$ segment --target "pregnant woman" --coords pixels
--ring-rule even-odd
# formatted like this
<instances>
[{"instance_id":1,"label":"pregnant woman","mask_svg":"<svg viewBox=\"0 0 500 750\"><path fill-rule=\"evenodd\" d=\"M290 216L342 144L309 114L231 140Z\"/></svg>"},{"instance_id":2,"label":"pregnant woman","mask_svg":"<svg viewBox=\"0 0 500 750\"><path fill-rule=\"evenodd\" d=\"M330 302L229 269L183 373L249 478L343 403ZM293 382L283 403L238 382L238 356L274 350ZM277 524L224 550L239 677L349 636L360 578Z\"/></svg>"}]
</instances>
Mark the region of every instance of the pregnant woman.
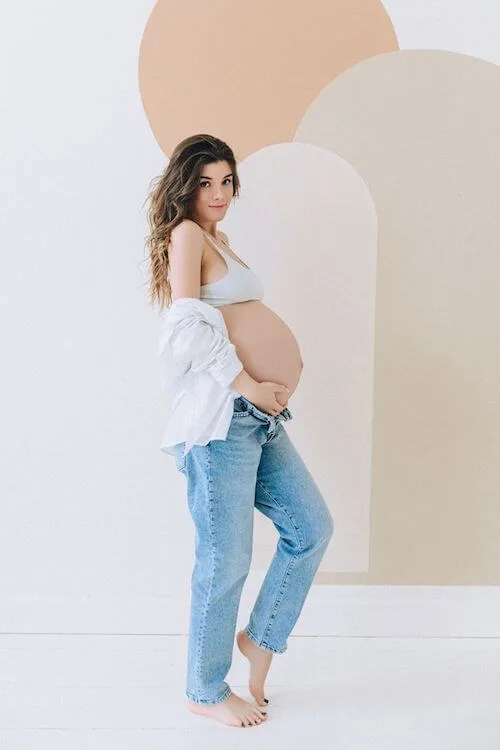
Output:
<instances>
[{"instance_id":1,"label":"pregnant woman","mask_svg":"<svg viewBox=\"0 0 500 750\"><path fill-rule=\"evenodd\" d=\"M298 618L315 575L333 533L334 521L314 480L282 424L293 417L287 405L299 381L303 363L297 341L288 326L263 302L264 285L251 267L233 252L227 235L216 228L240 190L234 153L226 143L205 133L188 138L177 145L166 168L150 192L148 216L151 231L147 238L151 266L150 299L165 308L159 352L174 399L161 449L175 456L176 467L187 480L187 500L196 535L195 563L192 573L186 692L189 710L239 728L260 724L268 714L233 692L225 679L231 666L234 641L249 663L249 690L259 707L269 704L263 689L273 655L286 652L288 638ZM235 633L241 592L251 564L254 507L270 519L279 533L276 550L245 628Z\"/></svg>"}]
</instances>

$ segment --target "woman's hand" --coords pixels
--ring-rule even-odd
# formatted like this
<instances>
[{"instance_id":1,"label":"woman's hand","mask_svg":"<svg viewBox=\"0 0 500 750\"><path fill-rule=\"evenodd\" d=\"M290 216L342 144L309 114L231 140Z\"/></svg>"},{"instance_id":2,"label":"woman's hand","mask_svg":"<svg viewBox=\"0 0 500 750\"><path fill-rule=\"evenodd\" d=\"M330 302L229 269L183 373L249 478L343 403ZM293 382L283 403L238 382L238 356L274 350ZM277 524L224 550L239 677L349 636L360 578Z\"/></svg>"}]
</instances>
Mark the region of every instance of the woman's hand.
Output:
<instances>
[{"instance_id":1,"label":"woman's hand","mask_svg":"<svg viewBox=\"0 0 500 750\"><path fill-rule=\"evenodd\" d=\"M285 385L271 381L255 382L247 394L243 393L244 396L259 409L273 416L275 416L283 410L287 406L288 400L288 396L286 396L286 402L282 403L276 399L276 393L282 392L289 393L289 388Z\"/></svg>"}]
</instances>

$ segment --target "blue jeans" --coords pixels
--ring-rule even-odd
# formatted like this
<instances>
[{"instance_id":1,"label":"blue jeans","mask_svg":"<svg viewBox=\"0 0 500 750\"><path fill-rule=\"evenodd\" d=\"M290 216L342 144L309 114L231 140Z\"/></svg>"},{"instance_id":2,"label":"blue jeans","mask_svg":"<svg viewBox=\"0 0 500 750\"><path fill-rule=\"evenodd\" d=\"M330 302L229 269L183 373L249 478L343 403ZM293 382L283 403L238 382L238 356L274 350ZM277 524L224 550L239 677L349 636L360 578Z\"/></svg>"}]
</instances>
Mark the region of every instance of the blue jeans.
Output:
<instances>
[{"instance_id":1,"label":"blue jeans","mask_svg":"<svg viewBox=\"0 0 500 750\"><path fill-rule=\"evenodd\" d=\"M232 692L225 678L231 666L238 610L242 589L250 567L252 552L254 507L271 519L279 533L277 547L245 629L247 636L260 648L273 653L283 653L287 648L287 639L299 616L316 572L333 533L334 521L313 478L281 423L294 417L286 406L276 417L261 411L243 396L235 398L233 415L226 440L211 440L205 446L195 445L186 456L182 456L183 442L174 447L176 468L186 476L188 508L195 525L195 562L192 574L186 694L193 703L214 704L222 701Z\"/></svg>"}]
</instances>

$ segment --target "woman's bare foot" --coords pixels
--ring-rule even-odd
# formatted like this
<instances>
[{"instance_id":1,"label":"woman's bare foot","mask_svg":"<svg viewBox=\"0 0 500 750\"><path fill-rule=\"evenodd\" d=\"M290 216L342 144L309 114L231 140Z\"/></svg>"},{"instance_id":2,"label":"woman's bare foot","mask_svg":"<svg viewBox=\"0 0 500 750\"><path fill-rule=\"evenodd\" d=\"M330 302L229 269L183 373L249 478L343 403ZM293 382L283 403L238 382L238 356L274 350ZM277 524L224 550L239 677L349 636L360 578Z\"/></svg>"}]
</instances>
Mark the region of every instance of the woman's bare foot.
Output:
<instances>
[{"instance_id":1,"label":"woman's bare foot","mask_svg":"<svg viewBox=\"0 0 500 750\"><path fill-rule=\"evenodd\" d=\"M207 717L212 718L230 726L245 727L259 724L267 719L267 715L234 693L231 693L225 700L215 704L199 704L188 700L188 709L192 712Z\"/></svg>"},{"instance_id":2,"label":"woman's bare foot","mask_svg":"<svg viewBox=\"0 0 500 750\"><path fill-rule=\"evenodd\" d=\"M256 701L261 706L265 706L266 702L264 698L264 683L272 661L273 653L260 648L248 638L244 630L239 630L236 636L237 644L239 649L250 662L250 666L249 689Z\"/></svg>"}]
</instances>

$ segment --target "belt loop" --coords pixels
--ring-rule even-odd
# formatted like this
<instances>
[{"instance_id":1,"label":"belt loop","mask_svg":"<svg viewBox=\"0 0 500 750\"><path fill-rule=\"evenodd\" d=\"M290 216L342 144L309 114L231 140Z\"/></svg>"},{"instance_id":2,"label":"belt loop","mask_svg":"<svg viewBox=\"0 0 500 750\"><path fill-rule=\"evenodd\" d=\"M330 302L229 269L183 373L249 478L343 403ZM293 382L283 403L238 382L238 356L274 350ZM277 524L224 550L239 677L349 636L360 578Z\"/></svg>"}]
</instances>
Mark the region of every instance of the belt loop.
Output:
<instances>
[{"instance_id":1,"label":"belt loop","mask_svg":"<svg viewBox=\"0 0 500 750\"><path fill-rule=\"evenodd\" d=\"M266 442L269 442L272 437L274 436L276 429L277 422L275 417L271 415L268 416L270 416Z\"/></svg>"}]
</instances>

